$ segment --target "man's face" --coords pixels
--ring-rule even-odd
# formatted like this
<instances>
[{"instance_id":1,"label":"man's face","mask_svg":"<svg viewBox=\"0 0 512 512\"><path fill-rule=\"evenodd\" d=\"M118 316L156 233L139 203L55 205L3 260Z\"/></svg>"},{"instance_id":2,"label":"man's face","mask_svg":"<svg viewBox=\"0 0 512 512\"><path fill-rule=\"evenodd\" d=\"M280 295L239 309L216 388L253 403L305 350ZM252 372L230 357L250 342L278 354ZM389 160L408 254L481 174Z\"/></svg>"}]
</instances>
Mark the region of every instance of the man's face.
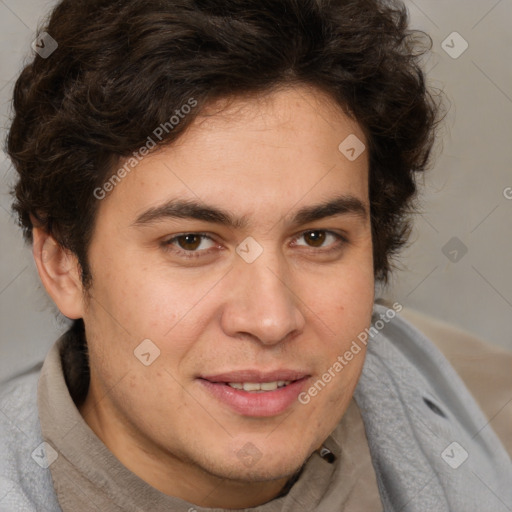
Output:
<instances>
[{"instance_id":1,"label":"man's face","mask_svg":"<svg viewBox=\"0 0 512 512\"><path fill-rule=\"evenodd\" d=\"M126 466L142 470L137 457L169 469L180 466L180 476L204 471L213 476L242 481L281 479L297 470L339 423L355 388L365 358L363 349L305 405L299 398L333 366L370 322L374 293L371 229L369 216L367 151L352 162L337 147L352 133L364 142L363 132L331 100L315 90L303 87L275 92L265 98L236 100L221 113L212 106L179 141L144 158L100 204L89 256L93 282L84 318L90 355L91 385L83 415L102 439ZM237 389L241 384L298 380L278 390L254 392ZM223 211L233 222L212 214L206 215L208 209ZM318 208L331 202L331 208Z\"/></svg>"}]
</instances>

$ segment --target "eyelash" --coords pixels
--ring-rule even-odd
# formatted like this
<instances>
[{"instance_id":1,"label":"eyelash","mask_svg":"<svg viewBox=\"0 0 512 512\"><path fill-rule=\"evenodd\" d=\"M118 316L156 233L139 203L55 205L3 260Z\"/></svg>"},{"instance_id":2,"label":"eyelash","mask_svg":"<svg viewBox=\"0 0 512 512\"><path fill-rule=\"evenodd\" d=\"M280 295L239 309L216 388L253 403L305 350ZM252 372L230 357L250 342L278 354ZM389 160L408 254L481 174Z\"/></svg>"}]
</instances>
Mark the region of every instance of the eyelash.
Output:
<instances>
[{"instance_id":1,"label":"eyelash","mask_svg":"<svg viewBox=\"0 0 512 512\"><path fill-rule=\"evenodd\" d=\"M162 242L162 245L165 250L172 252L178 256L188 259L199 258L209 253L209 249L191 251L187 251L179 248L169 249L180 238L189 235L201 237L201 239L207 239L214 241L212 237L206 233L188 232L173 236L173 237ZM322 232L327 235L331 235L335 237L337 241L334 245L335 246L328 249L309 247L309 250L318 253L326 254L341 249L344 245L348 244L348 239L344 236L330 230L320 229L311 229L301 232L298 236L294 238L294 242L309 233L318 232Z\"/></svg>"}]
</instances>

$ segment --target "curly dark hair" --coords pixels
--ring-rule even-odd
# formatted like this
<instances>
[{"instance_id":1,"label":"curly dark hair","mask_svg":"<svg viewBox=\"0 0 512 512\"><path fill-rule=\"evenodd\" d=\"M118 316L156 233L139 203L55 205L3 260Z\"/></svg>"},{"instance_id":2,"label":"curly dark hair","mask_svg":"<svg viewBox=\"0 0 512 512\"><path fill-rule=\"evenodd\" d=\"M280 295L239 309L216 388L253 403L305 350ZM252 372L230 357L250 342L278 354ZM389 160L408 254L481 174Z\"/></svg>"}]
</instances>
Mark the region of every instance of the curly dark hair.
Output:
<instances>
[{"instance_id":1,"label":"curly dark hair","mask_svg":"<svg viewBox=\"0 0 512 512\"><path fill-rule=\"evenodd\" d=\"M407 242L417 186L415 176L428 166L441 109L440 97L427 88L419 60L432 45L427 35L425 45L419 40L426 34L408 29L408 13L401 2L382 0L63 0L54 8L44 29L59 43L55 52L46 59L37 55L21 72L14 89L14 115L7 141L7 151L19 175L13 205L28 241L32 239L33 221L79 258L84 285L92 281L86 254L91 240L98 203L93 191L107 182L121 158L128 157L147 142L148 136L193 97L198 105L173 128L164 133L158 145L170 144L183 134L205 106L218 99L263 92L289 84L307 84L326 92L349 116L357 121L367 137L370 167L370 197L375 279L387 282L394 254Z\"/></svg>"}]
</instances>

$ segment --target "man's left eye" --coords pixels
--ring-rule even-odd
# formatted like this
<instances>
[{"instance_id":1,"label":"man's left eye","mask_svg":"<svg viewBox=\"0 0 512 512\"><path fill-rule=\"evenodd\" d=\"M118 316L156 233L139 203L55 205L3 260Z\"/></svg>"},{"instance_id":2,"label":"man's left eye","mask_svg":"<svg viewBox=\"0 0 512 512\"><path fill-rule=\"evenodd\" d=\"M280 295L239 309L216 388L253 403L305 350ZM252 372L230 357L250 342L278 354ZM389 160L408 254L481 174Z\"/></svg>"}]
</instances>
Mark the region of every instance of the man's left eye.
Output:
<instances>
[{"instance_id":1,"label":"man's left eye","mask_svg":"<svg viewBox=\"0 0 512 512\"><path fill-rule=\"evenodd\" d=\"M323 230L311 230L302 233L296 240L303 238L306 242L306 244L302 244L294 243L294 245L303 245L314 248L324 247L328 247L332 245L339 246L346 242L346 238L341 235L331 231ZM326 244L326 241L331 242Z\"/></svg>"}]
</instances>

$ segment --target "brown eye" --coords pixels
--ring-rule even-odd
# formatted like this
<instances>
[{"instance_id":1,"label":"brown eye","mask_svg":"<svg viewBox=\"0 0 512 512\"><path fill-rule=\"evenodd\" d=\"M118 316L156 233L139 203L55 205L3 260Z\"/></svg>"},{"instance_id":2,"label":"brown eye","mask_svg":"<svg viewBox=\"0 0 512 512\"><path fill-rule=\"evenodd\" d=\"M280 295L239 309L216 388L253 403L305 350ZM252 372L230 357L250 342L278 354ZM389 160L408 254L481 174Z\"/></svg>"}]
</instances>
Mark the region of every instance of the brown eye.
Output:
<instances>
[{"instance_id":1,"label":"brown eye","mask_svg":"<svg viewBox=\"0 0 512 512\"><path fill-rule=\"evenodd\" d=\"M187 234L176 237L176 241L181 248L185 250L194 251L198 248L201 243L203 237L199 235L195 234Z\"/></svg>"},{"instance_id":2,"label":"brown eye","mask_svg":"<svg viewBox=\"0 0 512 512\"><path fill-rule=\"evenodd\" d=\"M309 245L315 247L321 247L325 241L326 237L326 235L325 231L309 231L304 234L304 238Z\"/></svg>"},{"instance_id":3,"label":"brown eye","mask_svg":"<svg viewBox=\"0 0 512 512\"><path fill-rule=\"evenodd\" d=\"M200 233L182 233L162 242L162 246L164 250L176 256L186 258L193 258L206 257L207 255L211 255L211 251L215 246L215 242L208 234Z\"/></svg>"},{"instance_id":4,"label":"brown eye","mask_svg":"<svg viewBox=\"0 0 512 512\"><path fill-rule=\"evenodd\" d=\"M310 250L319 249L316 253L326 253L330 251L340 251L349 241L343 236L335 232L328 230L316 229L302 232L294 241L293 245L305 248L309 248Z\"/></svg>"}]
</instances>

